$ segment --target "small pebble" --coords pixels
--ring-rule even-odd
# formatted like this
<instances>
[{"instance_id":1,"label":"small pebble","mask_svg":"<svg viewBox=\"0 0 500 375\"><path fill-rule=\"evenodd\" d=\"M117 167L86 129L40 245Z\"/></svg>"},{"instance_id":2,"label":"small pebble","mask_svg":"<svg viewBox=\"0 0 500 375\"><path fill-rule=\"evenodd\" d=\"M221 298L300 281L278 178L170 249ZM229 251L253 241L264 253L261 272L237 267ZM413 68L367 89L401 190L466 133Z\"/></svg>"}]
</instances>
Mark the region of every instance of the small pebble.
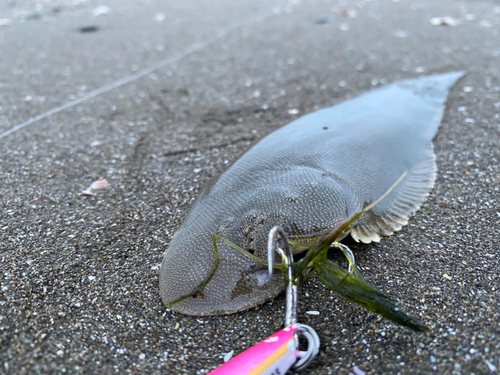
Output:
<instances>
[{"instance_id":1,"label":"small pebble","mask_svg":"<svg viewBox=\"0 0 500 375\"><path fill-rule=\"evenodd\" d=\"M329 20L327 16L318 16L320 17L316 17L315 22L315 24L321 25L322 24L326 24L330 21Z\"/></svg>"},{"instance_id":2,"label":"small pebble","mask_svg":"<svg viewBox=\"0 0 500 375\"><path fill-rule=\"evenodd\" d=\"M496 366L491 363L490 361L486 360L485 361L485 362L491 372L495 372L497 370Z\"/></svg>"},{"instance_id":3,"label":"small pebble","mask_svg":"<svg viewBox=\"0 0 500 375\"><path fill-rule=\"evenodd\" d=\"M79 28L80 33L88 33L97 32L99 29L99 27L95 25L86 25L88 26L83 26Z\"/></svg>"}]
</instances>

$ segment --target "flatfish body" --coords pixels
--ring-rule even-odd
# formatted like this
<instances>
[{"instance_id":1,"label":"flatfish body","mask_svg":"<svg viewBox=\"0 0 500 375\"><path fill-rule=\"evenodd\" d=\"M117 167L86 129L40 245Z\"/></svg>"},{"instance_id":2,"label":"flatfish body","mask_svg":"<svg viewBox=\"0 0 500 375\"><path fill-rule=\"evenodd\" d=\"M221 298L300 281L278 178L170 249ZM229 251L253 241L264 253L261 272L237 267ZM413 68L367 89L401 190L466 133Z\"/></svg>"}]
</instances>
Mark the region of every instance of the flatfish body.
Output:
<instances>
[{"instance_id":1,"label":"flatfish body","mask_svg":"<svg viewBox=\"0 0 500 375\"><path fill-rule=\"evenodd\" d=\"M270 282L266 282L266 269L219 241L220 264L208 283L200 288L211 274L216 259L211 235L218 234L266 260L268 231L275 225L280 225L290 237L305 244L337 227L340 223L383 195L405 171L407 175L386 198L355 223L350 233L355 240L368 243L401 229L426 198L435 180L436 166L432 142L441 120L448 92L464 72L452 72L396 82L333 106L306 115L270 134L245 153L226 171L210 182L195 202L182 225L174 235L164 256L160 274L160 294L165 305L180 300L171 307L175 311L191 315L227 314L255 306L277 295L284 287L282 275L276 274Z\"/></svg>"}]
</instances>

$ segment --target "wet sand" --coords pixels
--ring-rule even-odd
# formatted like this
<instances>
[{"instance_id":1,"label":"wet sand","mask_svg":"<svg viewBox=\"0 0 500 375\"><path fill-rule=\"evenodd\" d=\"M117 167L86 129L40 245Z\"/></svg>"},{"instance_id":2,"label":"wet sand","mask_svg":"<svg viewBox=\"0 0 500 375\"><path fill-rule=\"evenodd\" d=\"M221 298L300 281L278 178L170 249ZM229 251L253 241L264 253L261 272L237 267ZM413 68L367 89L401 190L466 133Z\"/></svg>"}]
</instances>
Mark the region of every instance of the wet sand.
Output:
<instances>
[{"instance_id":1,"label":"wet sand","mask_svg":"<svg viewBox=\"0 0 500 375\"><path fill-rule=\"evenodd\" d=\"M234 349L235 355L283 327L285 295L249 311L227 316L195 318L161 309L158 287L159 264L171 237L202 187L259 139L303 114L331 105L394 80L456 70L468 73L452 90L435 144L439 176L428 200L402 231L373 245L350 244L364 277L433 329L429 334L413 333L334 295L314 279L299 289L299 321L316 328L322 342L320 355L306 374L350 374L359 370L374 374L485 374L500 371L499 234L500 130L500 5L493 1L383 1L201 2L193 0L143 3L124 1L38 4L35 0L0 6L0 17L8 25L0 26L0 48L6 52L0 62L0 373L123 373L204 374L222 363L224 354ZM94 180L106 179L111 185L92 196L81 194ZM445 15L461 21L457 26L434 26L430 19Z\"/></svg>"}]
</instances>

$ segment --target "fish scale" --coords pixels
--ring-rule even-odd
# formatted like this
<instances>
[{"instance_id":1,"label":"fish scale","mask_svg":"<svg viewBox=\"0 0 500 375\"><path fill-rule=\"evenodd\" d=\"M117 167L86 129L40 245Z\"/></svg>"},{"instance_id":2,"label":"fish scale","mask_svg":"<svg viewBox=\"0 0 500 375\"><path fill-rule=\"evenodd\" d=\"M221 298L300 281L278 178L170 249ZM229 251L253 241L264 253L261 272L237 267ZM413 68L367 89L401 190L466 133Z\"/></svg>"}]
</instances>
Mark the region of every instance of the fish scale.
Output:
<instances>
[{"instance_id":1,"label":"fish scale","mask_svg":"<svg viewBox=\"0 0 500 375\"><path fill-rule=\"evenodd\" d=\"M435 180L436 168L432 142L441 120L448 92L464 72L452 72L396 82L333 106L306 115L270 134L247 151L224 172L207 186L194 203L184 222L172 238L169 247L165 252L160 273L160 294L165 305L180 300L171 306L172 310L191 315L227 314L253 307L277 295L284 288L283 277L275 274L270 282L265 282L266 269L223 243L217 242L220 262L210 281L200 291L200 286L210 277L215 261L215 253L211 236L217 234L266 260L268 231L279 224L291 238L297 237L306 242L330 230L383 195L405 171L406 177L386 198L356 222L350 232L354 240L369 243L400 229L425 200Z\"/></svg>"}]
</instances>

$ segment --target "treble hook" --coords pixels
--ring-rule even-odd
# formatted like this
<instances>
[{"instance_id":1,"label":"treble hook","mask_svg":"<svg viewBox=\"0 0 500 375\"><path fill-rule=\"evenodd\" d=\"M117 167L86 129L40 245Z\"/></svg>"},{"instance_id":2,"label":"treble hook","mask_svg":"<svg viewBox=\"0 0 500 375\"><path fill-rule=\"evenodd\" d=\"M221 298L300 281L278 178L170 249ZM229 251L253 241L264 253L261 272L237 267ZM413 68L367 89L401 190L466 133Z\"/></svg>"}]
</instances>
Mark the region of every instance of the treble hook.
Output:
<instances>
[{"instance_id":1,"label":"treble hook","mask_svg":"<svg viewBox=\"0 0 500 375\"><path fill-rule=\"evenodd\" d=\"M302 324L297 324L297 285L294 284L293 263L293 255L290 248L286 234L281 227L275 226L270 230L268 240L268 263L269 279L270 281L273 273L274 259L274 253L276 237L279 233L280 239L280 245L277 250L287 268L287 275L288 281L286 294L285 328L294 325L298 330L295 337L297 349L299 346L299 338L307 339L308 347L307 351L298 351L298 360L291 368L296 371L301 371L309 365L317 355L319 351L320 341L316 332L309 326Z\"/></svg>"}]
</instances>

